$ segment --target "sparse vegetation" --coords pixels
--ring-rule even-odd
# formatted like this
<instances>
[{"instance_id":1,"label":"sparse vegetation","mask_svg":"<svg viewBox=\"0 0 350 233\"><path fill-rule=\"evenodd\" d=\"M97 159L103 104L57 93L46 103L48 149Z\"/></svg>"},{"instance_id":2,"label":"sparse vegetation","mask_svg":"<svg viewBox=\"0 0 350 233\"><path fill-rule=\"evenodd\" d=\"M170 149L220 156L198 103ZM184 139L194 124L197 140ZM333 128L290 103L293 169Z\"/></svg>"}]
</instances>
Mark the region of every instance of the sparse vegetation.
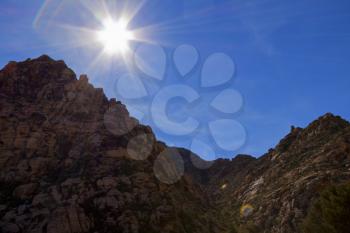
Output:
<instances>
[{"instance_id":1,"label":"sparse vegetation","mask_svg":"<svg viewBox=\"0 0 350 233\"><path fill-rule=\"evenodd\" d=\"M303 223L302 228L303 233L348 233L350 228L350 188L350 184L343 184L345 185L332 186L324 190L320 195L319 199L312 205L306 218Z\"/></svg>"}]
</instances>

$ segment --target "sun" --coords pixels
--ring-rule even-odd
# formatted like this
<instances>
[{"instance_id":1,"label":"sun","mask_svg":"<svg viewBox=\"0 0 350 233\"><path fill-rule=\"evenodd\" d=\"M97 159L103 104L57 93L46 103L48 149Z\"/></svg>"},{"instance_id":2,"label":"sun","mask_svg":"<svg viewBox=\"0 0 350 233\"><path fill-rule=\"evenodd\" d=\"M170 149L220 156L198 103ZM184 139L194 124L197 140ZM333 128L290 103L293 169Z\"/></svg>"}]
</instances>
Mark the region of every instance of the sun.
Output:
<instances>
[{"instance_id":1,"label":"sun","mask_svg":"<svg viewBox=\"0 0 350 233\"><path fill-rule=\"evenodd\" d=\"M100 43L104 46L104 51L109 54L125 53L125 52L129 50L129 41L134 39L134 37L133 32L127 29L127 23L125 20L121 19L119 21L115 21L111 19L109 19L103 22L103 29L97 32L98 39Z\"/></svg>"}]
</instances>

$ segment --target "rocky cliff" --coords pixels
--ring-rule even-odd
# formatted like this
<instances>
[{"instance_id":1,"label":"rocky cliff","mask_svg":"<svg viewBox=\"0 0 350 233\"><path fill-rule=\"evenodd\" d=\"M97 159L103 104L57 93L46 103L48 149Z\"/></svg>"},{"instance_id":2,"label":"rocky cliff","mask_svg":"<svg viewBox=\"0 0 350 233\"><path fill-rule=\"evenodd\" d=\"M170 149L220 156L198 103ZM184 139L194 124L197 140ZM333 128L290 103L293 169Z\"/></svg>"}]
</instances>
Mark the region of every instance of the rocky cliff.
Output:
<instances>
[{"instance_id":1,"label":"rocky cliff","mask_svg":"<svg viewBox=\"0 0 350 233\"><path fill-rule=\"evenodd\" d=\"M49 233L72 232L123 232L128 233L177 232L300 232L299 224L304 217L312 200L317 198L318 191L328 184L350 181L350 127L348 122L329 113L312 123L306 129L295 128L273 149L258 159L245 155L240 155L231 160L219 159L205 169L199 169L193 162L206 163L188 150L168 147L162 142L157 141L150 127L142 125L135 119L131 117L123 104L113 99L108 100L101 89L93 88L84 74L77 79L73 71L62 61L56 61L47 56L42 56L36 59L19 62L11 62L0 71L0 229L4 232L45 232Z\"/></svg>"},{"instance_id":2,"label":"rocky cliff","mask_svg":"<svg viewBox=\"0 0 350 233\"><path fill-rule=\"evenodd\" d=\"M276 147L258 159L247 156L239 156L230 161L218 160L208 171L210 179L206 189L212 200L221 209L223 214L242 232L267 232L271 233L288 232L300 232L300 226L312 202L324 188L332 184L350 183L350 124L339 117L330 114L326 114L310 124L304 129L292 127L290 132Z\"/></svg>"},{"instance_id":3,"label":"rocky cliff","mask_svg":"<svg viewBox=\"0 0 350 233\"><path fill-rule=\"evenodd\" d=\"M104 95L102 90L93 88L84 74L77 80L75 74L61 61L54 61L46 55L35 59L22 62L10 62L0 73L0 213L1 221L0 226L3 232L163 232L220 232L221 226L212 220L212 209L197 185L192 184L190 179L183 176L182 160L172 160L173 152L162 143L157 142L150 128L139 124L136 119L131 118L125 106L114 100L108 100Z\"/></svg>"}]
</instances>

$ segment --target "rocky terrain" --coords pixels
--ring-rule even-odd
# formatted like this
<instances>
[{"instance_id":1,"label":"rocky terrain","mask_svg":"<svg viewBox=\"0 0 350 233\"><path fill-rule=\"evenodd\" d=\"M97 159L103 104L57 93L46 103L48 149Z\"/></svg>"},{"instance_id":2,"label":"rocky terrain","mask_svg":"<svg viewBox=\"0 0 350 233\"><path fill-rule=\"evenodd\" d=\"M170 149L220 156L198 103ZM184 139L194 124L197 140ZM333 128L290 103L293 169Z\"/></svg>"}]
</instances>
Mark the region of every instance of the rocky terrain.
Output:
<instances>
[{"instance_id":1,"label":"rocky terrain","mask_svg":"<svg viewBox=\"0 0 350 233\"><path fill-rule=\"evenodd\" d=\"M164 143L157 141L150 127L142 125L130 116L125 106L114 99L108 100L101 89L93 88L84 74L77 79L73 71L62 61L56 61L45 55L36 59L9 63L0 72L0 232L74 233L87 232L161 233L200 232L264 232L269 233L300 232L300 224L306 214L311 202L317 197L319 191L329 184L343 183L350 180L350 123L331 114L324 115L304 129L292 127L291 131L276 147L258 159L245 155L238 155L233 160L219 159L208 165L186 149L167 147ZM198 164L207 165L208 169L200 169Z\"/></svg>"},{"instance_id":2,"label":"rocky terrain","mask_svg":"<svg viewBox=\"0 0 350 233\"><path fill-rule=\"evenodd\" d=\"M236 228L243 228L242 232L300 232L300 225L306 214L312 202L324 188L332 184L348 183L350 179L350 124L346 121L331 114L326 114L310 124L304 129L292 127L290 132L276 147L258 159L243 155L235 158L231 161L218 160L208 172L211 178L206 190L208 194L213 195L212 199L229 219L236 224ZM214 192L221 186L221 192Z\"/></svg>"}]
</instances>

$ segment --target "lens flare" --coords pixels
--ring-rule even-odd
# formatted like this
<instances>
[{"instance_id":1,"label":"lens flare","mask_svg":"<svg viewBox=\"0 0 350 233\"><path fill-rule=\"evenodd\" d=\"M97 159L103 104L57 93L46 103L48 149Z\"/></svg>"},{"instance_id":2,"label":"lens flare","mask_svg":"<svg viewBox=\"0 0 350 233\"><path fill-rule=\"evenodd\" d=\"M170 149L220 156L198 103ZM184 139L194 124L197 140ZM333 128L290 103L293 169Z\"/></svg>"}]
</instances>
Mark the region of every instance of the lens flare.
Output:
<instances>
[{"instance_id":1,"label":"lens flare","mask_svg":"<svg viewBox=\"0 0 350 233\"><path fill-rule=\"evenodd\" d=\"M252 213L254 209L252 205L248 204L245 204L241 206L240 211L240 216L243 217L247 217L252 214Z\"/></svg>"},{"instance_id":2,"label":"lens flare","mask_svg":"<svg viewBox=\"0 0 350 233\"><path fill-rule=\"evenodd\" d=\"M128 30L127 28L128 24L127 23L124 19L120 19L119 21L115 21L111 19L107 19L109 20L104 21L103 26L104 28L100 31L97 32L98 39L104 47L105 52L110 54L121 53L125 53L128 49L129 51L129 41L134 39L134 37L133 32Z\"/></svg>"}]
</instances>

